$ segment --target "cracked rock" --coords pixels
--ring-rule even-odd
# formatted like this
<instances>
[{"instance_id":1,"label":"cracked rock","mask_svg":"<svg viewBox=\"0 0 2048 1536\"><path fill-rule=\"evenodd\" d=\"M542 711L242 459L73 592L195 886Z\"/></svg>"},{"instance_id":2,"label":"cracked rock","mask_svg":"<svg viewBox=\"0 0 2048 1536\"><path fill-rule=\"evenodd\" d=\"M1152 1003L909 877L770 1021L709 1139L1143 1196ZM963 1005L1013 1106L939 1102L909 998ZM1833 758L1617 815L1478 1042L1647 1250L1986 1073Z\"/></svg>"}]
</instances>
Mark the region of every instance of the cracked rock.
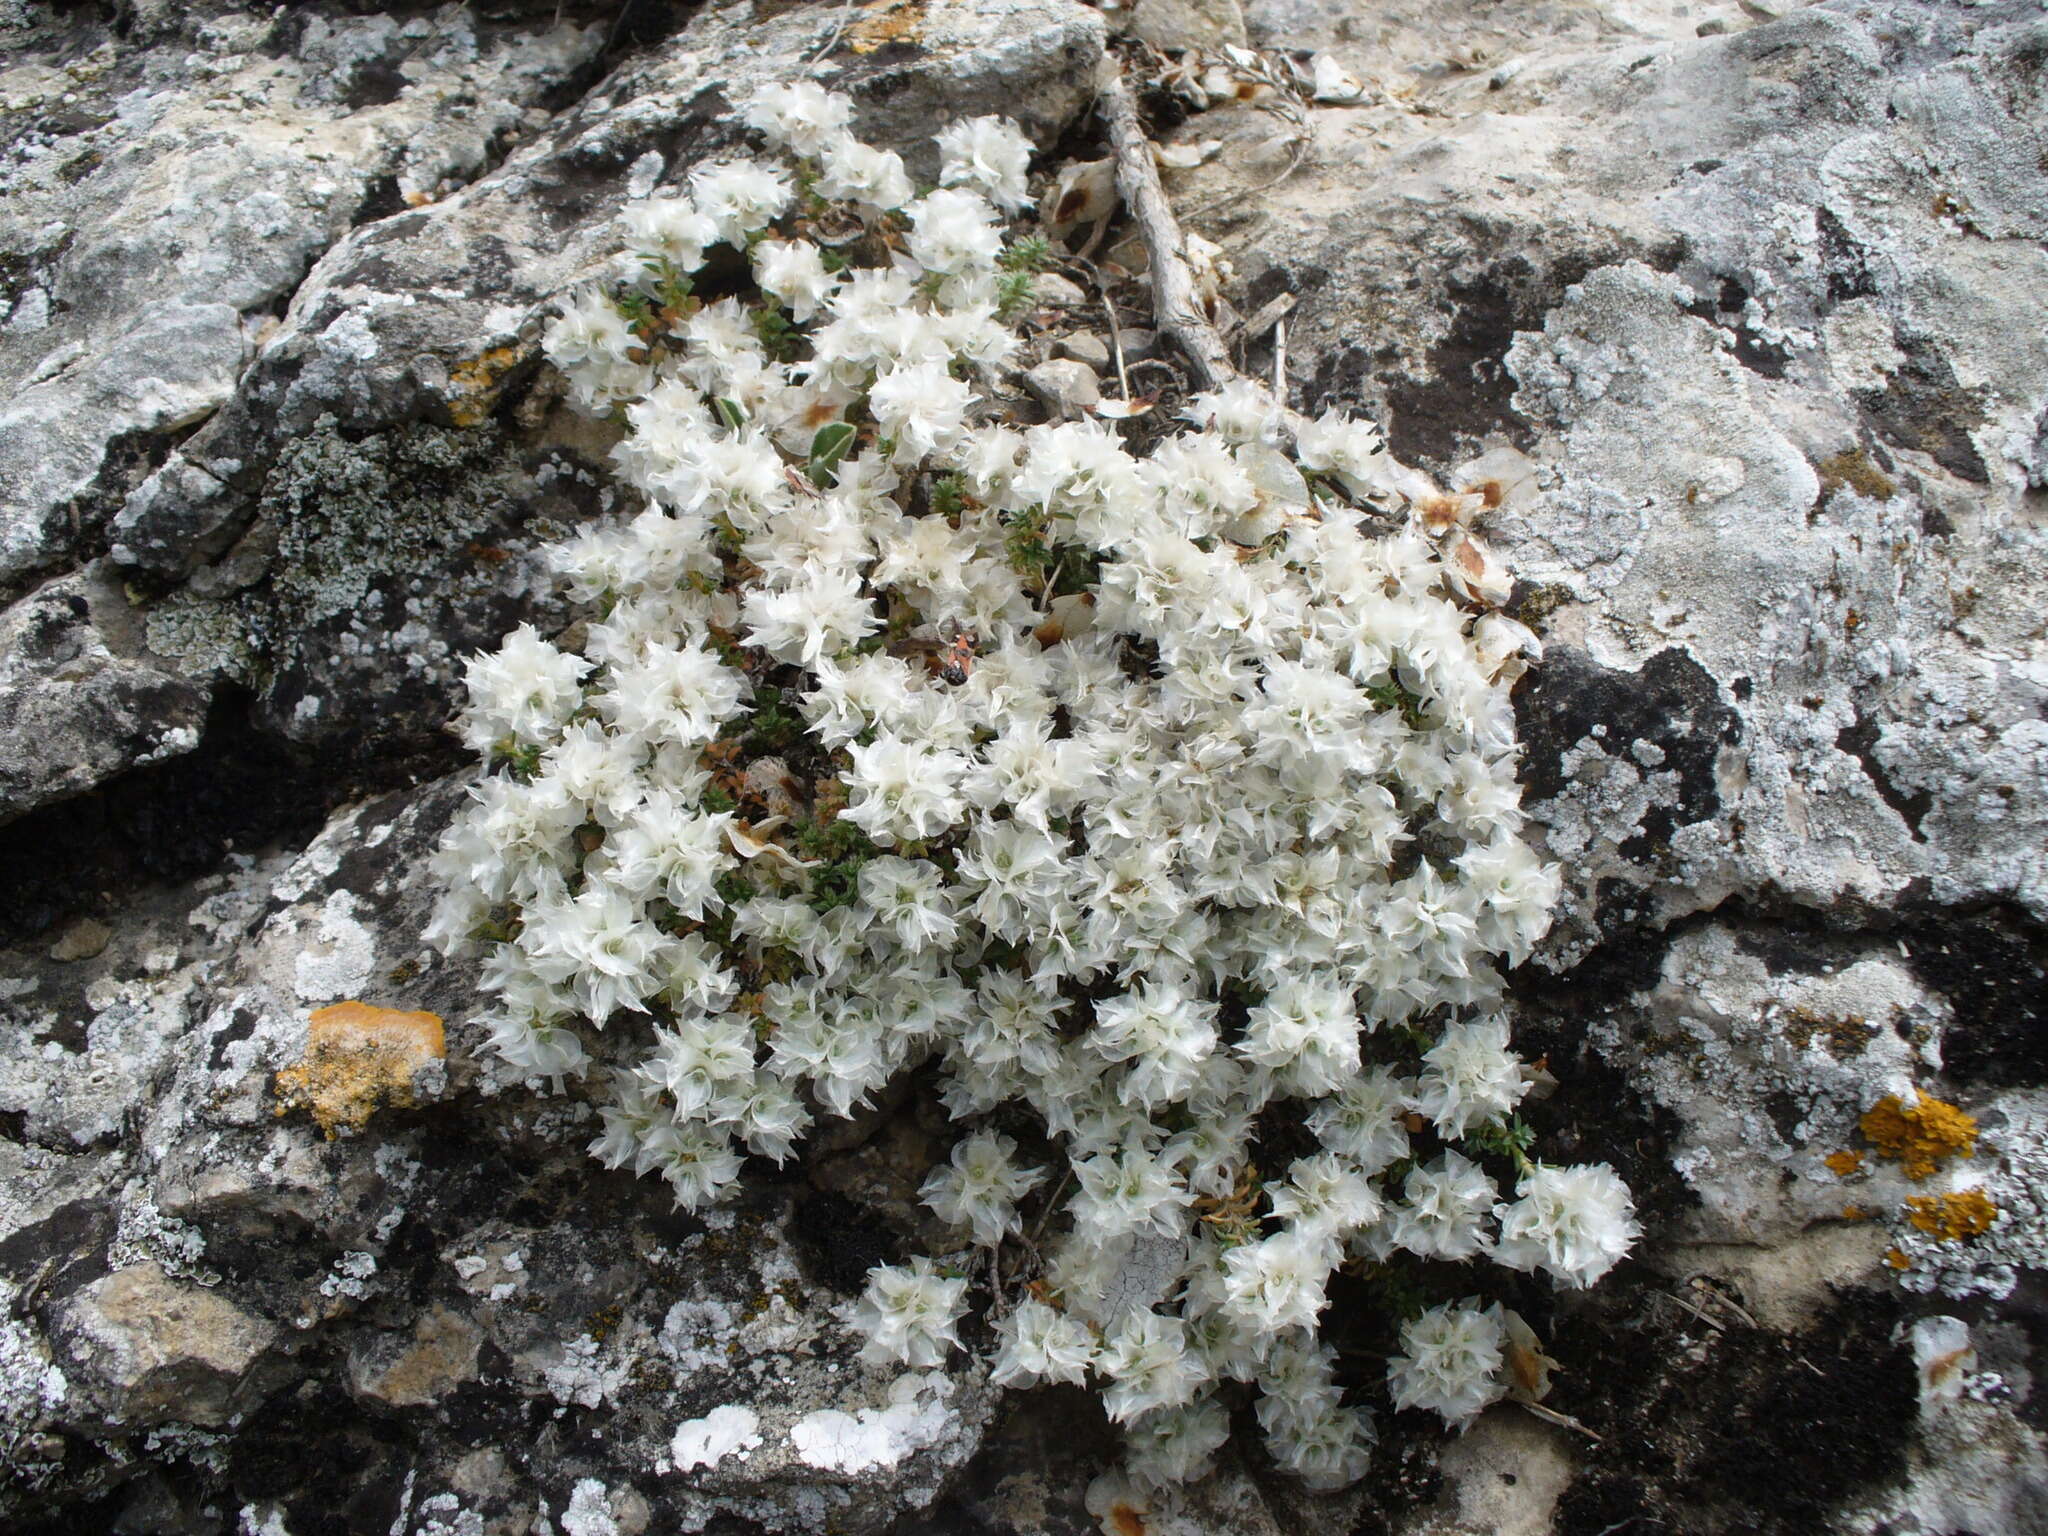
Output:
<instances>
[{"instance_id":1,"label":"cracked rock","mask_svg":"<svg viewBox=\"0 0 2048 1536\"><path fill-rule=\"evenodd\" d=\"M175 1282L153 1263L119 1270L81 1289L60 1310L56 1331L83 1386L95 1396L104 1417L109 1423L143 1425L177 1421L218 1427L246 1402L254 1368L276 1338L276 1326L241 1309L214 1292Z\"/></svg>"}]
</instances>

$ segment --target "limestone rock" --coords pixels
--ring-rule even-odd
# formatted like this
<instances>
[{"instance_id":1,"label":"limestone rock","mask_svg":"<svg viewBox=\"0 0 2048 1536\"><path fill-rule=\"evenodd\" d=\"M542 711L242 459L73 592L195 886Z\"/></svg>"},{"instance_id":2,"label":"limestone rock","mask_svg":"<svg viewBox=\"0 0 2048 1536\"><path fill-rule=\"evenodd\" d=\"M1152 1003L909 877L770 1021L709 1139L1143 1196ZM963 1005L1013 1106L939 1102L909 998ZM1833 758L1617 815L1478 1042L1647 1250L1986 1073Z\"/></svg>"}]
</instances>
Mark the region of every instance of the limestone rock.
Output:
<instances>
[{"instance_id":1,"label":"limestone rock","mask_svg":"<svg viewBox=\"0 0 2048 1536\"><path fill-rule=\"evenodd\" d=\"M420 1317L410 1335L378 1335L359 1341L348 1359L349 1388L360 1397L395 1409L432 1405L458 1387L477 1378L477 1364L482 1335L465 1317L438 1305Z\"/></svg>"},{"instance_id":2,"label":"limestone rock","mask_svg":"<svg viewBox=\"0 0 2048 1536\"><path fill-rule=\"evenodd\" d=\"M1100 401L1100 382L1093 368L1081 361L1070 359L1057 359L1039 365L1024 374L1025 387L1038 399L1052 420L1072 420L1086 414L1088 408Z\"/></svg>"},{"instance_id":3,"label":"limestone rock","mask_svg":"<svg viewBox=\"0 0 2048 1536\"><path fill-rule=\"evenodd\" d=\"M146 650L123 594L99 576L80 573L47 582L0 614L0 822L50 802L75 795L134 767L190 751L200 741L211 690L186 679Z\"/></svg>"},{"instance_id":4,"label":"limestone rock","mask_svg":"<svg viewBox=\"0 0 2048 1536\"><path fill-rule=\"evenodd\" d=\"M865 132L906 144L954 112L1004 111L1081 156L1104 17L1060 0L709 8L597 78L619 10L542 0L381 10L320 0L273 15L144 0L117 39L83 8L3 6L0 347L13 424L0 434L0 809L41 859L136 774L216 773L232 742L291 742L319 813L279 847L252 836L214 869L88 861L32 944L0 955L0 1521L153 1530L655 1531L1079 1532L1121 1512L1154 1531L1598 1531L1628 1520L1703 1531L2033 1530L2048 1491L2024 1288L2048 1263L2041 509L2048 473L2044 308L2041 21L2013 0L1961 7L1531 0L1526 6L1255 0L1246 28L1264 46L1328 48L1367 90L1308 110L1304 146L1275 112L1219 106L1181 130L1225 149L1167 180L1192 227L1225 247L1253 314L1285 290L1293 403L1348 402L1385 418L1397 453L1453 481L1488 447L1526 455L1535 484L1481 520L1548 652L1518 689L1527 809L1569 874L1567 917L1512 992L1518 1043L1560 1086L1525 1108L1546 1158L1613 1163L1650 1228L1638 1262L1529 1314L1562 1369L1548 1401L1598 1438L1504 1407L1455 1444L1394 1414L1363 1489L1319 1496L1235 1443L1205 1484L1158 1498L1115 1480L1116 1436L1086 1392L995 1393L968 1352L929 1372L870 1370L844 1315L868 1267L925 1238L915 1188L941 1141L890 1093L860 1123L818 1135L814 1167L749 1174L733 1209L686 1217L659 1186L593 1164L591 1094L522 1081L495 1058L473 963L427 950L431 846L468 784L439 740L465 656L524 618L558 621L535 550L552 533L622 507L603 470L614 430L563 409L535 347L550 304L609 254L617 208L737 142L730 99L806 63L858 97ZM444 1036L322 1124L292 1107L323 1010L349 1003L441 1020ZM1974 1154L1917 1183L1861 1134L1871 1104L1923 1090L1974 1119ZM1997 1212L1963 1241L1907 1203L1963 1191ZM1100 325L1091 293L1043 275L1042 308ZM120 821L155 858L168 831ZM1126 328L1128 360L1171 344Z\"/></svg>"},{"instance_id":5,"label":"limestone rock","mask_svg":"<svg viewBox=\"0 0 2048 1536\"><path fill-rule=\"evenodd\" d=\"M261 12L208 4L181 8L152 48L103 29L68 30L48 21L11 40L4 90L12 148L0 210L0 247L9 252L0 313L0 588L59 561L169 446L168 435L200 422L225 402L258 346L268 311L295 290L312 261L358 220L446 194L487 166L507 138L528 130L527 112L593 61L605 38L602 25L496 24L453 4L410 18Z\"/></svg>"},{"instance_id":6,"label":"limestone rock","mask_svg":"<svg viewBox=\"0 0 2048 1536\"><path fill-rule=\"evenodd\" d=\"M1167 53L1198 50L1217 51L1227 46L1245 47L1248 42L1245 18L1237 0L1136 0L1129 24L1130 35Z\"/></svg>"},{"instance_id":7,"label":"limestone rock","mask_svg":"<svg viewBox=\"0 0 2048 1536\"><path fill-rule=\"evenodd\" d=\"M60 1314L57 1331L84 1388L97 1395L101 1411L109 1423L145 1425L178 1421L218 1427L242 1404L252 1370L275 1339L276 1327L213 1292L173 1281L154 1263L116 1271L72 1296Z\"/></svg>"},{"instance_id":8,"label":"limestone rock","mask_svg":"<svg viewBox=\"0 0 2048 1536\"><path fill-rule=\"evenodd\" d=\"M1991 6L1917 29L1914 49L1888 54L1884 15L1825 3L1725 36L1698 39L1688 18L1645 40L1589 9L1562 32L1513 44L1492 75L1453 71L1386 102L1312 112L1303 166L1275 188L1271 117L1246 109L1213 110L1184 132L1228 147L1172 184L1248 280L1298 293L1287 361L1302 403L1354 402L1384 417L1393 451L1450 477L1490 443L1511 442L1545 467L1540 496L1483 524L1551 647L1521 696L1531 811L1572 873L1570 907L1547 954L1562 969L1630 921L1668 922L1742 892L1769 890L1810 908L1892 903L1923 888L1941 903L2010 899L2048 915L2039 859L2048 799L2036 744L2039 650L2024 616L2041 605L2038 446L2048 402L2048 351L2037 334L1990 321L2048 300L2048 269L2035 242L2048 176L2024 157L2048 135L2039 93L2006 86L2029 72L2041 24L2027 6Z\"/></svg>"}]
</instances>

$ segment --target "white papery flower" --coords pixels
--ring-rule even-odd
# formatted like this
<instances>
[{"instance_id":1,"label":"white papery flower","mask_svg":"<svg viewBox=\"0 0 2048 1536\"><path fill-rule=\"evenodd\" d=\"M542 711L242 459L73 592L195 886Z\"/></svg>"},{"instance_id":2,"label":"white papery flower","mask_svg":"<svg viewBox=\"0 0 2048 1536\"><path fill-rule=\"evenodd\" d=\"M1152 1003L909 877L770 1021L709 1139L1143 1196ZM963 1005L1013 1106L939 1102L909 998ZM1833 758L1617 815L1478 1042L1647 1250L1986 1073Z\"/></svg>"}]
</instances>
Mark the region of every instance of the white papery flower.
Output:
<instances>
[{"instance_id":1,"label":"white papery flower","mask_svg":"<svg viewBox=\"0 0 2048 1536\"><path fill-rule=\"evenodd\" d=\"M1530 1088L1519 1058L1510 1050L1506 1019L1497 1017L1447 1026L1440 1041L1424 1054L1424 1069L1416 1083L1414 1107L1429 1117L1444 1136L1458 1137L1513 1110Z\"/></svg>"},{"instance_id":2,"label":"white papery flower","mask_svg":"<svg viewBox=\"0 0 2048 1536\"><path fill-rule=\"evenodd\" d=\"M691 188L694 204L718 229L722 238L735 245L743 245L749 235L765 227L788 207L792 194L791 180L782 170L753 161L704 164L691 172Z\"/></svg>"},{"instance_id":3,"label":"white papery flower","mask_svg":"<svg viewBox=\"0 0 2048 1536\"><path fill-rule=\"evenodd\" d=\"M829 140L821 152L822 171L816 190L827 199L851 201L881 211L897 210L909 202L915 190L900 156L892 151L876 149L848 138Z\"/></svg>"},{"instance_id":4,"label":"white papery flower","mask_svg":"<svg viewBox=\"0 0 2048 1536\"><path fill-rule=\"evenodd\" d=\"M809 321L819 314L838 285L838 276L827 269L818 248L808 242L771 240L760 241L753 247L752 258L756 279L763 291L782 301L798 324Z\"/></svg>"},{"instance_id":5,"label":"white papery flower","mask_svg":"<svg viewBox=\"0 0 2048 1536\"><path fill-rule=\"evenodd\" d=\"M1143 986L1136 992L1104 1000L1096 1005L1096 1028L1090 1039L1091 1046L1109 1061L1131 1063L1123 1086L1126 1096L1151 1107L1181 1099L1195 1083L1201 1065L1218 1043L1215 1005L1189 997L1178 986L1159 984Z\"/></svg>"},{"instance_id":6,"label":"white papery flower","mask_svg":"<svg viewBox=\"0 0 2048 1536\"><path fill-rule=\"evenodd\" d=\"M518 745L537 746L548 742L582 700L581 681L592 665L582 657L560 651L540 636L531 624L522 624L507 636L496 654L480 654L466 663L465 678L470 703L462 718L462 740L471 750L486 754L507 737Z\"/></svg>"},{"instance_id":7,"label":"white papery flower","mask_svg":"<svg viewBox=\"0 0 2048 1536\"><path fill-rule=\"evenodd\" d=\"M846 94L829 91L811 81L769 83L756 89L741 105L741 120L763 134L771 144L785 147L801 156L816 157L831 143L842 139L851 121L853 102Z\"/></svg>"},{"instance_id":8,"label":"white papery flower","mask_svg":"<svg viewBox=\"0 0 2048 1536\"><path fill-rule=\"evenodd\" d=\"M998 1386L1026 1386L1044 1382L1082 1383L1095 1353L1094 1339L1087 1326L1036 1297L1028 1296L997 1326L1001 1346L989 1378Z\"/></svg>"},{"instance_id":9,"label":"white papery flower","mask_svg":"<svg viewBox=\"0 0 2048 1536\"><path fill-rule=\"evenodd\" d=\"M905 211L913 227L907 243L911 256L927 271L950 275L993 267L1001 251L1001 240L990 205L973 193L941 188L910 204Z\"/></svg>"},{"instance_id":10,"label":"white papery flower","mask_svg":"<svg viewBox=\"0 0 2048 1536\"><path fill-rule=\"evenodd\" d=\"M1290 1229L1225 1253L1224 1303L1234 1317L1258 1337L1268 1337L1290 1329L1312 1329L1325 1303L1325 1285L1340 1252L1328 1240Z\"/></svg>"},{"instance_id":11,"label":"white papery flower","mask_svg":"<svg viewBox=\"0 0 2048 1536\"><path fill-rule=\"evenodd\" d=\"M966 187L981 192L999 207L1015 213L1030 202L1027 180L1032 144L1010 120L989 115L956 122L940 132L936 139L941 153L941 185L949 187Z\"/></svg>"},{"instance_id":12,"label":"white papery flower","mask_svg":"<svg viewBox=\"0 0 2048 1536\"><path fill-rule=\"evenodd\" d=\"M843 815L885 847L901 841L923 841L950 827L966 810L966 802L956 787L967 769L967 758L956 752L940 750L885 734L872 743L851 748L852 767L845 780L852 799Z\"/></svg>"},{"instance_id":13,"label":"white papery flower","mask_svg":"<svg viewBox=\"0 0 2048 1536\"><path fill-rule=\"evenodd\" d=\"M1126 1468L1142 1482L1159 1487L1196 1481L1207 1473L1215 1453L1228 1441L1230 1430L1229 1413L1223 1402L1212 1394L1179 1407L1156 1409L1131 1420L1126 1427Z\"/></svg>"},{"instance_id":14,"label":"white papery flower","mask_svg":"<svg viewBox=\"0 0 2048 1536\"><path fill-rule=\"evenodd\" d=\"M1456 1260L1474 1257L1488 1242L1484 1224L1492 1214L1498 1192L1491 1179L1474 1162L1448 1149L1431 1163L1412 1168L1403 1185L1404 1204L1391 1211L1393 1242L1421 1256Z\"/></svg>"},{"instance_id":15,"label":"white papery flower","mask_svg":"<svg viewBox=\"0 0 2048 1536\"><path fill-rule=\"evenodd\" d=\"M1187 1404L1207 1377L1200 1360L1188 1352L1184 1326L1179 1319L1148 1311L1133 1311L1103 1339L1094 1366L1105 1379L1104 1406L1112 1420L1122 1423L1148 1412Z\"/></svg>"},{"instance_id":16,"label":"white papery flower","mask_svg":"<svg viewBox=\"0 0 2048 1536\"><path fill-rule=\"evenodd\" d=\"M1043 1181L1042 1170L1018 1166L1015 1140L996 1132L986 1131L961 1140L954 1148L949 1161L927 1177L920 1190L920 1198L947 1224L970 1229L975 1244L994 1248L1016 1225L1016 1202Z\"/></svg>"},{"instance_id":17,"label":"white papery flower","mask_svg":"<svg viewBox=\"0 0 2048 1536\"><path fill-rule=\"evenodd\" d=\"M950 375L942 361L935 360L892 368L877 378L868 403L883 434L895 443L895 460L922 460L950 445L961 431L974 398L970 386Z\"/></svg>"},{"instance_id":18,"label":"white papery flower","mask_svg":"<svg viewBox=\"0 0 2048 1536\"><path fill-rule=\"evenodd\" d=\"M942 1275L930 1258L916 1257L907 1264L874 1268L852 1317L853 1325L868 1337L860 1358L873 1364L900 1363L920 1370L942 1365L951 1349L959 1347L956 1328L965 1309L967 1280Z\"/></svg>"},{"instance_id":19,"label":"white papery flower","mask_svg":"<svg viewBox=\"0 0 2048 1536\"><path fill-rule=\"evenodd\" d=\"M750 642L789 664L812 665L855 645L882 625L858 578L846 572L813 567L788 586L777 589L758 589L748 594L741 608Z\"/></svg>"},{"instance_id":20,"label":"white papery flower","mask_svg":"<svg viewBox=\"0 0 2048 1536\"><path fill-rule=\"evenodd\" d=\"M720 224L700 210L689 197L670 193L637 200L627 205L620 217L635 256L669 262L682 276L694 273L703 265L705 250L721 238Z\"/></svg>"},{"instance_id":21,"label":"white papery flower","mask_svg":"<svg viewBox=\"0 0 2048 1536\"><path fill-rule=\"evenodd\" d=\"M860 900L877 921L893 930L897 943L912 954L936 947L950 949L959 929L953 913L954 904L940 870L927 862L884 856L867 862L859 872Z\"/></svg>"},{"instance_id":22,"label":"white papery flower","mask_svg":"<svg viewBox=\"0 0 2048 1536\"><path fill-rule=\"evenodd\" d=\"M1365 1475L1376 1438L1370 1418L1361 1410L1319 1402L1304 1412L1283 1415L1266 1426L1266 1442L1276 1459L1300 1477L1311 1489L1326 1490L1347 1486Z\"/></svg>"},{"instance_id":23,"label":"white papery flower","mask_svg":"<svg viewBox=\"0 0 2048 1536\"><path fill-rule=\"evenodd\" d=\"M1501 1231L1491 1251L1498 1261L1524 1271L1542 1267L1567 1284L1580 1288L1592 1285L1625 1256L1641 1233L1627 1187L1607 1164L1560 1166L1538 1164L1519 1181L1516 1200L1499 1208Z\"/></svg>"},{"instance_id":24,"label":"white papery flower","mask_svg":"<svg viewBox=\"0 0 2048 1536\"><path fill-rule=\"evenodd\" d=\"M1405 1324L1401 1331L1402 1353L1389 1360L1388 1378L1397 1408L1422 1408L1439 1414L1452 1428L1466 1428L1484 1408L1506 1395L1503 1371L1505 1334L1501 1320L1469 1299L1432 1308Z\"/></svg>"}]
</instances>

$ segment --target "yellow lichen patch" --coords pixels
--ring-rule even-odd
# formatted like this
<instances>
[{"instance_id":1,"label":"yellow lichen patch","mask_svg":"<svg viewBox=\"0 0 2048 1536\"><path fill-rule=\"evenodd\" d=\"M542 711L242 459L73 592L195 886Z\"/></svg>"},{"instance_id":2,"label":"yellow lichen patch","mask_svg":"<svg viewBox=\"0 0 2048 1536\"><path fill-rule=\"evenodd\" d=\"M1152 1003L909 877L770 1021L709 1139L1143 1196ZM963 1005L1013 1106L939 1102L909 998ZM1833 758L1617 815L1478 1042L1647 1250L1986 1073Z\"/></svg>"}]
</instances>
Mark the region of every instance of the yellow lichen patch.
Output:
<instances>
[{"instance_id":1,"label":"yellow lichen patch","mask_svg":"<svg viewBox=\"0 0 2048 1536\"><path fill-rule=\"evenodd\" d=\"M1915 1227L1945 1242L1961 1242L1987 1231L1996 1219L1998 1207L1979 1190L1962 1190L1935 1196L1908 1197L1906 1201L1906 1220Z\"/></svg>"},{"instance_id":2,"label":"yellow lichen patch","mask_svg":"<svg viewBox=\"0 0 2048 1536\"><path fill-rule=\"evenodd\" d=\"M1853 1203L1842 1206L1841 1219L1845 1221L1859 1222L1871 1219L1872 1213L1861 1206Z\"/></svg>"},{"instance_id":3,"label":"yellow lichen patch","mask_svg":"<svg viewBox=\"0 0 2048 1536\"><path fill-rule=\"evenodd\" d=\"M1860 1130L1884 1158L1899 1162L1907 1177L1918 1182L1932 1175L1948 1157L1971 1157L1977 1132L1976 1120L1955 1106L1924 1095L1912 1106L1906 1106L1897 1095L1887 1095L1861 1117Z\"/></svg>"},{"instance_id":4,"label":"yellow lichen patch","mask_svg":"<svg viewBox=\"0 0 2048 1536\"><path fill-rule=\"evenodd\" d=\"M449 371L447 398L450 418L456 427L467 428L479 425L489 417L496 404L505 375L524 359L522 349L512 346L501 346L488 349L475 358L455 364Z\"/></svg>"},{"instance_id":5,"label":"yellow lichen patch","mask_svg":"<svg viewBox=\"0 0 2048 1536\"><path fill-rule=\"evenodd\" d=\"M414 1080L423 1069L445 1057L443 1021L436 1013L399 1011L353 1000L316 1010L309 1017L308 1042L300 1062L276 1074L279 1115L297 1107L307 1109L331 1139L340 1127L360 1128L382 1105L408 1106L414 1102Z\"/></svg>"},{"instance_id":6,"label":"yellow lichen patch","mask_svg":"<svg viewBox=\"0 0 2048 1536\"><path fill-rule=\"evenodd\" d=\"M1842 1150L1828 1155L1823 1161L1826 1167L1839 1177L1846 1178L1859 1171L1863 1167L1864 1158L1860 1152L1853 1150Z\"/></svg>"},{"instance_id":7,"label":"yellow lichen patch","mask_svg":"<svg viewBox=\"0 0 2048 1536\"><path fill-rule=\"evenodd\" d=\"M846 45L857 54L869 54L891 43L916 43L922 30L924 7L921 0L883 0L883 3L864 6L862 16L849 26L846 33Z\"/></svg>"},{"instance_id":8,"label":"yellow lichen patch","mask_svg":"<svg viewBox=\"0 0 2048 1536\"><path fill-rule=\"evenodd\" d=\"M1910 1268L1911 1260L1902 1250L1895 1247L1887 1250L1884 1256L1884 1262L1890 1267L1896 1270L1902 1271Z\"/></svg>"}]
</instances>

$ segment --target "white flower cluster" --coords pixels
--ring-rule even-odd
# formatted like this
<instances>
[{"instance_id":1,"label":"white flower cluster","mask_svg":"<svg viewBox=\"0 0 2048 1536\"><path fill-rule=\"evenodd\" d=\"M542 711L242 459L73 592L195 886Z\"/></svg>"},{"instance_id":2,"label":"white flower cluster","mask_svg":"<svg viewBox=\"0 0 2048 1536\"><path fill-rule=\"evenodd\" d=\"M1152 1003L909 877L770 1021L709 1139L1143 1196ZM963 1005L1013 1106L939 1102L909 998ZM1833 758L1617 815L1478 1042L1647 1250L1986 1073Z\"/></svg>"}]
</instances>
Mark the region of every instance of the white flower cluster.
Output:
<instances>
[{"instance_id":1,"label":"white flower cluster","mask_svg":"<svg viewBox=\"0 0 2048 1536\"><path fill-rule=\"evenodd\" d=\"M523 1074L557 1081L608 1063L597 1156L666 1178L685 1207L717 1199L750 1154L788 1159L816 1115L849 1116L907 1067L938 1057L945 1107L973 1128L923 1186L924 1201L969 1244L1000 1248L1030 1201L1045 1263L1028 1297L998 1308L996 1381L1096 1381L1144 1477L1195 1476L1228 1432L1222 1383L1253 1383L1274 1452L1320 1486L1356 1479L1373 1439L1316 1331L1338 1266L1487 1256L1584 1286L1611 1267L1635 1235L1627 1192L1608 1170L1530 1164L1513 1113L1531 1081L1509 1047L1496 961L1519 962L1545 930L1559 879L1522 841L1506 664L1533 636L1465 595L1426 527L1379 532L1400 483L1371 426L1330 415L1286 439L1271 397L1244 383L1197 398L1188 430L1140 457L1100 421L1013 428L996 399L1029 275L997 212L1025 205L1028 144L1009 124L982 118L943 132L941 186L917 196L900 159L851 138L846 99L800 84L766 90L741 108L779 157L707 165L625 213L629 252L609 281L567 301L545 344L583 404L625 422L615 462L648 509L586 532L558 552L572 594L596 606L572 648L523 629L470 667L466 741L497 761L443 844L438 943L484 942L496 1049ZM856 1315L874 1358L930 1368L957 1345L968 1282L925 1259L877 1270ZM1412 1322L1392 1375L1397 1396L1462 1422L1499 1391L1500 1351L1476 1310ZM1271 1128L1321 1148L1271 1172L1256 1165ZM1504 1201L1482 1157L1523 1167L1517 1199Z\"/></svg>"}]
</instances>

